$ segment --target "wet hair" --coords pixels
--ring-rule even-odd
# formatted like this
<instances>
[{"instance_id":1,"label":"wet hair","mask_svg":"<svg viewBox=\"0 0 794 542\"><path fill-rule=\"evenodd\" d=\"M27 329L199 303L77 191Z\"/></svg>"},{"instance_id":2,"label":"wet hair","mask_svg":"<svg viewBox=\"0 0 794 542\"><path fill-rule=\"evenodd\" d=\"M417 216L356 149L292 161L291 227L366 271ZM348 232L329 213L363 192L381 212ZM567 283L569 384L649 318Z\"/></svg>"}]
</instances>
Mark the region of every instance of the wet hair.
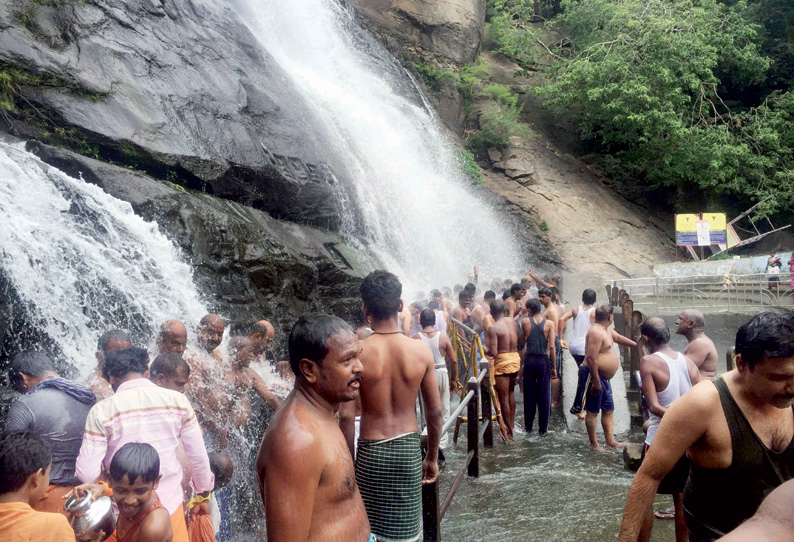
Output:
<instances>
[{"instance_id":1,"label":"wet hair","mask_svg":"<svg viewBox=\"0 0 794 542\"><path fill-rule=\"evenodd\" d=\"M595 310L595 322L601 322L608 321L610 317L613 313L614 309L611 305L607 304L599 305Z\"/></svg>"},{"instance_id":2,"label":"wet hair","mask_svg":"<svg viewBox=\"0 0 794 542\"><path fill-rule=\"evenodd\" d=\"M423 328L429 326L435 325L436 319L435 312L431 309L424 309L420 314L420 324Z\"/></svg>"},{"instance_id":3,"label":"wet hair","mask_svg":"<svg viewBox=\"0 0 794 542\"><path fill-rule=\"evenodd\" d=\"M452 293L452 290L448 287L446 286L441 288L442 294L445 297L450 297Z\"/></svg>"},{"instance_id":4,"label":"wet hair","mask_svg":"<svg viewBox=\"0 0 794 542\"><path fill-rule=\"evenodd\" d=\"M533 298L526 301L526 307L528 310L531 317L541 312L542 306L538 299Z\"/></svg>"},{"instance_id":5,"label":"wet hair","mask_svg":"<svg viewBox=\"0 0 794 542\"><path fill-rule=\"evenodd\" d=\"M476 285L470 282L471 283L467 283L464 287L464 290L468 292L468 293L473 296L476 291Z\"/></svg>"},{"instance_id":6,"label":"wet hair","mask_svg":"<svg viewBox=\"0 0 794 542\"><path fill-rule=\"evenodd\" d=\"M415 301L410 304L410 305L418 310L424 310L424 302L422 301Z\"/></svg>"},{"instance_id":7,"label":"wet hair","mask_svg":"<svg viewBox=\"0 0 794 542\"><path fill-rule=\"evenodd\" d=\"M440 309L440 305L438 301L433 300L428 303L428 309L435 310L436 310Z\"/></svg>"},{"instance_id":8,"label":"wet hair","mask_svg":"<svg viewBox=\"0 0 794 542\"><path fill-rule=\"evenodd\" d=\"M490 312L493 317L501 316L505 314L506 310L506 306L504 301L498 300L494 300L490 305Z\"/></svg>"},{"instance_id":9,"label":"wet hair","mask_svg":"<svg viewBox=\"0 0 794 542\"><path fill-rule=\"evenodd\" d=\"M526 289L519 283L514 283L510 288L510 295L512 295L517 292L518 292L523 289Z\"/></svg>"},{"instance_id":10,"label":"wet hair","mask_svg":"<svg viewBox=\"0 0 794 542\"><path fill-rule=\"evenodd\" d=\"M464 301L471 301L472 298L470 294L464 290L458 294L459 303L461 303Z\"/></svg>"},{"instance_id":11,"label":"wet hair","mask_svg":"<svg viewBox=\"0 0 794 542\"><path fill-rule=\"evenodd\" d=\"M597 297L596 292L592 289L585 289L582 293L582 302L586 305L591 305L595 304Z\"/></svg>"},{"instance_id":12,"label":"wet hair","mask_svg":"<svg viewBox=\"0 0 794 542\"><path fill-rule=\"evenodd\" d=\"M550 288L551 293L552 291L553 299L555 298L559 301L561 301L561 293L559 289L555 286Z\"/></svg>"},{"instance_id":13,"label":"wet hair","mask_svg":"<svg viewBox=\"0 0 794 542\"><path fill-rule=\"evenodd\" d=\"M511 295L510 290L505 289L502 295L502 301L504 301L508 299Z\"/></svg>"},{"instance_id":14,"label":"wet hair","mask_svg":"<svg viewBox=\"0 0 794 542\"><path fill-rule=\"evenodd\" d=\"M229 352L236 352L244 347L245 343L249 340L248 337L242 336L234 336L229 339L228 348Z\"/></svg>"},{"instance_id":15,"label":"wet hair","mask_svg":"<svg viewBox=\"0 0 794 542\"><path fill-rule=\"evenodd\" d=\"M15 492L22 488L30 477L41 469L46 470L52 461L52 447L45 439L31 432L10 432L0 435L0 495Z\"/></svg>"},{"instance_id":16,"label":"wet hair","mask_svg":"<svg viewBox=\"0 0 794 542\"><path fill-rule=\"evenodd\" d=\"M378 320L385 320L393 316L398 312L402 290L402 285L395 275L387 271L382 270L378 270L371 273L365 278L360 287L360 293L368 313Z\"/></svg>"},{"instance_id":17,"label":"wet hair","mask_svg":"<svg viewBox=\"0 0 794 542\"><path fill-rule=\"evenodd\" d=\"M553 297L552 296L552 292L550 288L544 287L545 288L541 288L538 292L538 297L543 296Z\"/></svg>"},{"instance_id":18,"label":"wet hair","mask_svg":"<svg viewBox=\"0 0 794 542\"><path fill-rule=\"evenodd\" d=\"M109 343L113 340L120 342L132 343L129 335L126 331L118 329L112 329L114 330L109 330L102 334L99 339L97 345L97 350L107 353Z\"/></svg>"},{"instance_id":19,"label":"wet hair","mask_svg":"<svg viewBox=\"0 0 794 542\"><path fill-rule=\"evenodd\" d=\"M166 377L170 377L174 375L179 371L189 377L191 369L189 365L180 355L173 353L161 353L155 358L150 367L150 376L153 377L158 375L162 375Z\"/></svg>"},{"instance_id":20,"label":"wet hair","mask_svg":"<svg viewBox=\"0 0 794 542\"><path fill-rule=\"evenodd\" d=\"M434 289L430 292L431 298L435 298L441 296L443 296L442 295L441 291L437 289Z\"/></svg>"},{"instance_id":21,"label":"wet hair","mask_svg":"<svg viewBox=\"0 0 794 542\"><path fill-rule=\"evenodd\" d=\"M484 299L485 301L492 300L496 298L496 293L492 290L487 290L484 295Z\"/></svg>"},{"instance_id":22,"label":"wet hair","mask_svg":"<svg viewBox=\"0 0 794 542\"><path fill-rule=\"evenodd\" d=\"M299 364L302 359L310 360L321 366L323 360L328 354L327 342L330 337L339 333L354 333L351 327L343 320L335 316L324 314L309 314L301 317L292 328L288 341L288 346L290 366L293 372L297 377L301 374Z\"/></svg>"},{"instance_id":23,"label":"wet hair","mask_svg":"<svg viewBox=\"0 0 794 542\"><path fill-rule=\"evenodd\" d=\"M234 471L233 463L229 457L225 455L217 453L211 453L209 457L210 468L215 477L215 484L213 489L216 490L223 488L230 482Z\"/></svg>"},{"instance_id":24,"label":"wet hair","mask_svg":"<svg viewBox=\"0 0 794 542\"><path fill-rule=\"evenodd\" d=\"M264 336L267 336L268 330L267 326L260 321L249 324L242 330L242 333L237 333L238 329L232 329L232 333L236 335L241 334L245 334L246 336L250 336L258 333Z\"/></svg>"},{"instance_id":25,"label":"wet hair","mask_svg":"<svg viewBox=\"0 0 794 542\"><path fill-rule=\"evenodd\" d=\"M121 481L126 474L129 483L133 483L139 478L145 483L154 483L160 475L160 458L155 448L147 443L129 442L117 450L110 463L109 474L112 481Z\"/></svg>"},{"instance_id":26,"label":"wet hair","mask_svg":"<svg viewBox=\"0 0 794 542\"><path fill-rule=\"evenodd\" d=\"M36 377L43 376L47 371L55 372L53 361L45 353L37 351L23 351L18 353L13 357L9 366L9 375L12 379L18 375L23 374Z\"/></svg>"},{"instance_id":27,"label":"wet hair","mask_svg":"<svg viewBox=\"0 0 794 542\"><path fill-rule=\"evenodd\" d=\"M148 369L149 361L149 357L148 353L145 349L138 347L130 347L125 349L116 350L108 354L103 370L103 376L107 381L112 376L116 378L121 378L130 373L143 373Z\"/></svg>"},{"instance_id":28,"label":"wet hair","mask_svg":"<svg viewBox=\"0 0 794 542\"><path fill-rule=\"evenodd\" d=\"M353 315L353 322L356 327L364 325L368 325L367 317L366 316L361 308L358 308Z\"/></svg>"},{"instance_id":29,"label":"wet hair","mask_svg":"<svg viewBox=\"0 0 794 542\"><path fill-rule=\"evenodd\" d=\"M465 290L464 289L463 285L457 284L453 287L452 293L454 293L456 294L463 290Z\"/></svg>"},{"instance_id":30,"label":"wet hair","mask_svg":"<svg viewBox=\"0 0 794 542\"><path fill-rule=\"evenodd\" d=\"M739 328L736 336L735 345L735 352L741 355L742 359L748 366L752 370L766 359L788 358L794 356L794 313L787 311L783 313L777 313L770 311L765 311L755 316Z\"/></svg>"},{"instance_id":31,"label":"wet hair","mask_svg":"<svg viewBox=\"0 0 794 542\"><path fill-rule=\"evenodd\" d=\"M641 334L646 337L655 345L663 345L668 343L670 339L670 331L663 319L656 317L652 317L642 323L640 330Z\"/></svg>"}]
</instances>

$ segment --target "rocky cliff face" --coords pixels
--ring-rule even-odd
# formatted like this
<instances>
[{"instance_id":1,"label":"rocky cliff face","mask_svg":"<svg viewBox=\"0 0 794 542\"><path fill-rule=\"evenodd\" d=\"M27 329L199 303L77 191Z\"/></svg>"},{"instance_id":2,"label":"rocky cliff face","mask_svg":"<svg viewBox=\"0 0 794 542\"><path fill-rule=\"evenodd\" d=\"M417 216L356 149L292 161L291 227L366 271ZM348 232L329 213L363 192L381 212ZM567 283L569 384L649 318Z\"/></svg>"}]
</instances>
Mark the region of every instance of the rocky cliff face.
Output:
<instances>
[{"instance_id":1,"label":"rocky cliff face","mask_svg":"<svg viewBox=\"0 0 794 542\"><path fill-rule=\"evenodd\" d=\"M11 115L13 133L56 143L102 159L136 167L157 177L264 210L277 217L334 229L339 224L335 193L340 189L321 140L310 127L314 117L295 96L289 82L226 3L203 0L99 0L46 2L22 0L0 4L0 67L19 70L12 95L23 115Z\"/></svg>"},{"instance_id":2,"label":"rocky cliff face","mask_svg":"<svg viewBox=\"0 0 794 542\"><path fill-rule=\"evenodd\" d=\"M349 318L360 303L358 288L361 279L371 268L371 262L362 261L338 235L330 231L275 219L263 212L244 205L157 181L145 175L33 141L27 148L45 161L70 175L98 185L112 196L130 202L136 214L156 223L177 244L196 270L194 279L199 290L208 294L210 309L241 325L264 318L271 320L282 333L278 334L278 346L285 346L284 339L295 320L303 313L317 311L328 312Z\"/></svg>"},{"instance_id":3,"label":"rocky cliff face","mask_svg":"<svg viewBox=\"0 0 794 542\"><path fill-rule=\"evenodd\" d=\"M450 63L461 65L472 62L479 52L485 23L485 0L350 0L351 4L358 10L374 32L382 37L394 52L398 53L402 50L420 50L421 56L430 55L440 64Z\"/></svg>"}]
</instances>

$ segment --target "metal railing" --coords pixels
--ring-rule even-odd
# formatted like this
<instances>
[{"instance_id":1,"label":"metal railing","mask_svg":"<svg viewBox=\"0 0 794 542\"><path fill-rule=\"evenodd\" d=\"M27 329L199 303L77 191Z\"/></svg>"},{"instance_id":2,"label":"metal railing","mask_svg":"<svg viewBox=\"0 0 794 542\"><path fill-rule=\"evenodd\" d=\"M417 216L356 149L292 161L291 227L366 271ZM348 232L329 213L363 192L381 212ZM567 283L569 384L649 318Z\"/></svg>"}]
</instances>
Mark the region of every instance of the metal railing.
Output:
<instances>
[{"instance_id":1,"label":"metal railing","mask_svg":"<svg viewBox=\"0 0 794 542\"><path fill-rule=\"evenodd\" d=\"M657 314L673 313L688 308L731 311L755 311L765 308L793 307L794 303L794 289L790 288L792 281L789 272L777 275L765 274L739 274L706 275L682 277L658 277L631 279L617 279L607 283L627 293L633 301L635 308L642 308Z\"/></svg>"},{"instance_id":2,"label":"metal railing","mask_svg":"<svg viewBox=\"0 0 794 542\"><path fill-rule=\"evenodd\" d=\"M434 483L422 485L423 529L423 541L428 542L440 541L441 531L440 524L454 496L461 484L465 472L471 477L479 477L479 447L481 440L486 447L493 447L492 409L490 380L485 380L489 373L488 361L482 360L479 364L479 375L470 377L467 382L467 392L456 409L450 415L442 427L442 434L448 431L460 416L464 409L467 409L467 454L462 465L457 473L449 490L440 505L438 478Z\"/></svg>"}]
</instances>

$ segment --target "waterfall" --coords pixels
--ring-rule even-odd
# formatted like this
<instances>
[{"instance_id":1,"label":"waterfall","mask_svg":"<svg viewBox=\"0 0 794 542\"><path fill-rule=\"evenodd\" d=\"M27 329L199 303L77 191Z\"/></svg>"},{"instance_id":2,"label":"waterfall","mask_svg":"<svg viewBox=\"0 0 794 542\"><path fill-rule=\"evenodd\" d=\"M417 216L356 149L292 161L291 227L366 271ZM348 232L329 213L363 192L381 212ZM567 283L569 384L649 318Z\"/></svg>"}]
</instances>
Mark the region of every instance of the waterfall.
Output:
<instances>
[{"instance_id":1,"label":"waterfall","mask_svg":"<svg viewBox=\"0 0 794 542\"><path fill-rule=\"evenodd\" d=\"M330 162L342 162L347 178L352 182L353 200L344 214L346 232L365 239L366 248L402 280L406 297L436 287L464 282L473 265L481 265L491 276L516 277L525 269L517 243L494 209L470 188L460 171L453 146L442 134L441 129L423 104L407 75L379 44L359 26L350 12L334 0L291 0L287 2L252 0L232 0L240 17L291 80L322 125L311 128L324 131L335 147Z\"/></svg>"},{"instance_id":2,"label":"waterfall","mask_svg":"<svg viewBox=\"0 0 794 542\"><path fill-rule=\"evenodd\" d=\"M58 363L63 367L71 365L84 375L94 366L97 339L106 330L116 328L129 330L137 344L151 340L161 322L178 317L191 329L207 311L194 285L191 266L183 260L178 250L158 229L157 224L148 222L135 215L130 205L105 193L101 188L68 176L25 151L22 144L10 144L0 140L0 248L0 268L19 296L25 313L25 325L35 325L50 339L62 356Z\"/></svg>"}]
</instances>

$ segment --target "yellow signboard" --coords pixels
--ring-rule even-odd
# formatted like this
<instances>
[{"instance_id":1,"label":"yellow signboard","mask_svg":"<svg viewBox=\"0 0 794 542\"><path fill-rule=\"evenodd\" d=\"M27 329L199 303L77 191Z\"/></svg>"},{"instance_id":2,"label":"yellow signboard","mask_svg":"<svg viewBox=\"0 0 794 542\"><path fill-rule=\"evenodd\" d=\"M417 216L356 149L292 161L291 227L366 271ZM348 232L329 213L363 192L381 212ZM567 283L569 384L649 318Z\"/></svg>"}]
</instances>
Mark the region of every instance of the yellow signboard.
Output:
<instances>
[{"instance_id":1,"label":"yellow signboard","mask_svg":"<svg viewBox=\"0 0 794 542\"><path fill-rule=\"evenodd\" d=\"M709 224L709 228L711 232L721 232L726 231L727 222L725 213L703 213L702 219L707 221Z\"/></svg>"},{"instance_id":2,"label":"yellow signboard","mask_svg":"<svg viewBox=\"0 0 794 542\"><path fill-rule=\"evenodd\" d=\"M679 246L697 246L706 244L704 240L698 240L698 221L705 221L708 225L707 229L705 224L701 224L701 235L708 231L709 241L711 245L727 244L727 222L725 213L703 213L702 216L698 214L677 214L675 218L676 228L676 244Z\"/></svg>"}]
</instances>

